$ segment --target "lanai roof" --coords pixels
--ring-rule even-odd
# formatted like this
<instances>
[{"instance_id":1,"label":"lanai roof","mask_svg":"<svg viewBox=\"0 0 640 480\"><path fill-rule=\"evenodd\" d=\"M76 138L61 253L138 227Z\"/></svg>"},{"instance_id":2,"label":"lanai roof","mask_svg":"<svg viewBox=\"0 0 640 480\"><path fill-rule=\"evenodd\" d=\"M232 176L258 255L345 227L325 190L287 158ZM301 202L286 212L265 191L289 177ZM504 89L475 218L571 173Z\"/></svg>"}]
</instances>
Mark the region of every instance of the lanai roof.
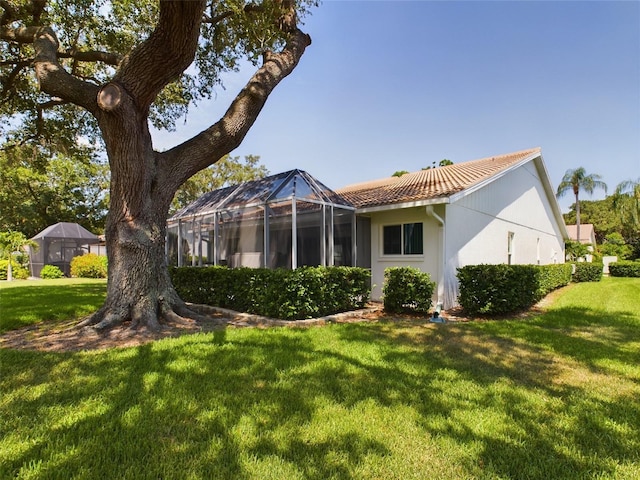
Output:
<instances>
[{"instance_id":1,"label":"lanai roof","mask_svg":"<svg viewBox=\"0 0 640 480\"><path fill-rule=\"evenodd\" d=\"M173 215L170 220L178 219L209 214L216 211L241 209L294 198L305 201L329 204L354 210L354 206L306 172L298 169L294 169L260 179L218 189L207 193Z\"/></svg>"},{"instance_id":2,"label":"lanai roof","mask_svg":"<svg viewBox=\"0 0 640 480\"><path fill-rule=\"evenodd\" d=\"M391 177L347 186L335 191L359 209L371 207L396 204L450 197L455 194L472 187L522 162L531 160L541 155L540 147L512 153L489 157L471 161L405 174L400 177Z\"/></svg>"},{"instance_id":3,"label":"lanai roof","mask_svg":"<svg viewBox=\"0 0 640 480\"><path fill-rule=\"evenodd\" d=\"M97 243L100 241L99 237L90 232L80 225L76 223L60 222L46 228L32 238L33 240L44 239L51 239L55 240L60 239L69 239L81 241L85 244Z\"/></svg>"}]
</instances>

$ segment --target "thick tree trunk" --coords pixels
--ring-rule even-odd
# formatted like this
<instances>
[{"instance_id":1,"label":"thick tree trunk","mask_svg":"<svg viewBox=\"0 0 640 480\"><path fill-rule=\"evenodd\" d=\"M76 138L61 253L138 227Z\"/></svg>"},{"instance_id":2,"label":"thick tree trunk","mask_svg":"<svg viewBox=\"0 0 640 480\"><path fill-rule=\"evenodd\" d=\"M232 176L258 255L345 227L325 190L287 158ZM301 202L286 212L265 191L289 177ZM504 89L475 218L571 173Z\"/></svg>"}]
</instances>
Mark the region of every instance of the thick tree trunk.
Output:
<instances>
[{"instance_id":1,"label":"thick tree trunk","mask_svg":"<svg viewBox=\"0 0 640 480\"><path fill-rule=\"evenodd\" d=\"M106 228L109 273L106 302L100 310L80 324L101 330L129 321L134 328L160 329L164 321L180 322L198 318L178 296L169 277L165 261L165 238L167 213L174 194L185 181L200 170L212 164L238 146L257 118L268 97L279 82L293 71L310 41L309 36L296 29L291 29L286 47L279 53L265 53L263 63L220 120L191 139L166 152L154 152L148 126L148 114L151 103L161 88L178 75L191 63L197 44L198 28L192 26L201 15L205 2L162 2L161 6L160 25L148 40L129 56L111 83L102 87L97 95L96 106L90 110L96 115L105 142L111 170L110 207ZM172 31L182 26L187 30L167 37L166 32ZM194 22L184 21L187 14L194 16ZM157 58L150 62L148 51L152 51ZM175 58L167 57L170 52Z\"/></svg>"},{"instance_id":2,"label":"thick tree trunk","mask_svg":"<svg viewBox=\"0 0 640 480\"><path fill-rule=\"evenodd\" d=\"M107 113L99 118L111 168L110 207L105 230L108 264L108 278L107 297L104 305L98 312L82 322L79 326L92 326L100 330L129 321L132 328L160 329L163 321L178 321L185 320L183 316L194 318L196 314L188 310L173 288L165 262L165 247L166 219L170 203L180 183L170 178L167 166L160 161L161 155L153 151L146 115L125 93L117 99L116 105L108 105ZM112 84L108 86L111 93L120 87ZM107 99L98 100L108 102L115 97L111 94Z\"/></svg>"}]
</instances>

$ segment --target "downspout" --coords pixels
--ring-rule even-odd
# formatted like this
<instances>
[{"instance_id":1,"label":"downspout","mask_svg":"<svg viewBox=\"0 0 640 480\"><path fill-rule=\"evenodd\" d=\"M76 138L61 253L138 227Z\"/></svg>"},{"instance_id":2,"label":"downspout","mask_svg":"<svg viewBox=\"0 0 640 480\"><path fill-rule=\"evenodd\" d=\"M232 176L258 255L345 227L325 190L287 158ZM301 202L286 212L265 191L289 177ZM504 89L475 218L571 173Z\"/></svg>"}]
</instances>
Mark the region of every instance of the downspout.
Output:
<instances>
[{"instance_id":1,"label":"downspout","mask_svg":"<svg viewBox=\"0 0 640 480\"><path fill-rule=\"evenodd\" d=\"M444 282L445 278L446 256L446 231L444 219L436 213L432 205L428 205L426 208L426 213L431 216L440 224L442 248L441 257L441 261L439 264L437 286L437 303L436 308L439 304L441 308L444 306L444 295L445 289Z\"/></svg>"}]
</instances>

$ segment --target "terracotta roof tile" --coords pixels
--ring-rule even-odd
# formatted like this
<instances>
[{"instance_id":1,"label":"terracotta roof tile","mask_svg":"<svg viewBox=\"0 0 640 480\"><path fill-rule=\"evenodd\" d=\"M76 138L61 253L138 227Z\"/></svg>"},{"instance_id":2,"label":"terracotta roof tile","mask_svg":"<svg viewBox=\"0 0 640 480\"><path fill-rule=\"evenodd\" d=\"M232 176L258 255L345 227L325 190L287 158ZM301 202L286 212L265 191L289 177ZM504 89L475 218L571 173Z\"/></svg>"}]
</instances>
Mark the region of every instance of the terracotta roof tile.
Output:
<instances>
[{"instance_id":1,"label":"terracotta roof tile","mask_svg":"<svg viewBox=\"0 0 640 480\"><path fill-rule=\"evenodd\" d=\"M500 172L534 154L540 154L540 147L507 154L484 158L467 162L424 170L403 175L399 177L391 177L347 186L335 191L358 208L362 208L432 199L451 196L495 175Z\"/></svg>"}]
</instances>

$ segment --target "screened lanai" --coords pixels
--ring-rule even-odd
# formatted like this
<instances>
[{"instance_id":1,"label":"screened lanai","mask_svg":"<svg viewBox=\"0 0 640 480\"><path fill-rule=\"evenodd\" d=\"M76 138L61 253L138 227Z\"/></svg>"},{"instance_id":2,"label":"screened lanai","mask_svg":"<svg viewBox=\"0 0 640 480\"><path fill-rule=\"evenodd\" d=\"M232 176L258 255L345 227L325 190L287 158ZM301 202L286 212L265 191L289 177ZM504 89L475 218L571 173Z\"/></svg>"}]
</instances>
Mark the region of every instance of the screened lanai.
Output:
<instances>
[{"instance_id":1,"label":"screened lanai","mask_svg":"<svg viewBox=\"0 0 640 480\"><path fill-rule=\"evenodd\" d=\"M347 201L305 172L297 169L238 185L219 189L206 194L168 219L166 248L168 264L174 266L186 266L225 265L231 267L295 268L302 266L356 265L356 227L355 208Z\"/></svg>"},{"instance_id":2,"label":"screened lanai","mask_svg":"<svg viewBox=\"0 0 640 480\"><path fill-rule=\"evenodd\" d=\"M38 277L44 265L53 265L59 267L66 276L70 276L70 262L75 257L89 252L90 245L100 243L100 238L76 223L61 222L48 227L32 238L37 243L38 248L30 250L30 267L32 276Z\"/></svg>"}]
</instances>

